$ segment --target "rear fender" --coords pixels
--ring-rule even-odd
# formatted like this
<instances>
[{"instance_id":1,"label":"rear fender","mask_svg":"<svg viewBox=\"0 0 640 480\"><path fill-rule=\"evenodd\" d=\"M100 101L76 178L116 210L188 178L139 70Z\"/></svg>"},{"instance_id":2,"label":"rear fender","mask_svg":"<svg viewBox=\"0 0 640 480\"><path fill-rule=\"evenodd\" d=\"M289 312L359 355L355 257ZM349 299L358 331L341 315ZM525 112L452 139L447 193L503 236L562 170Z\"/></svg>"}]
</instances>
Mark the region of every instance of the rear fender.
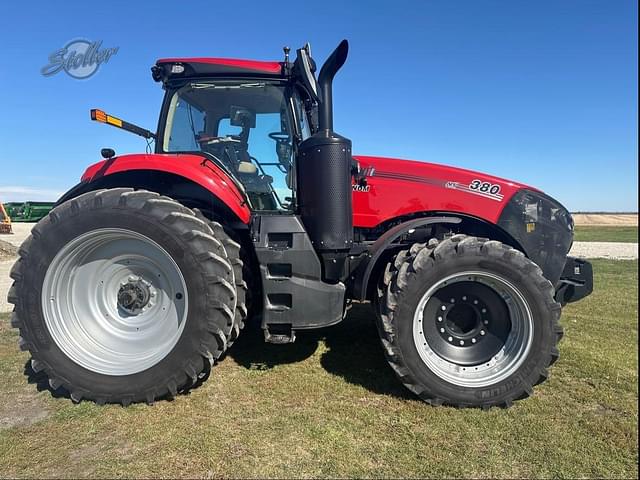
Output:
<instances>
[{"instance_id":1,"label":"rear fender","mask_svg":"<svg viewBox=\"0 0 640 480\"><path fill-rule=\"evenodd\" d=\"M189 200L189 196L195 195L194 201L210 203L212 207L220 207L229 211L237 220L246 225L250 222L251 214L246 196L223 170L205 157L191 154L135 154L122 156L99 162L89 167L82 176L81 182L66 193L57 203L61 203L80 194L99 188L106 188L128 186L135 188L144 188L171 196L178 200Z\"/></svg>"}]
</instances>

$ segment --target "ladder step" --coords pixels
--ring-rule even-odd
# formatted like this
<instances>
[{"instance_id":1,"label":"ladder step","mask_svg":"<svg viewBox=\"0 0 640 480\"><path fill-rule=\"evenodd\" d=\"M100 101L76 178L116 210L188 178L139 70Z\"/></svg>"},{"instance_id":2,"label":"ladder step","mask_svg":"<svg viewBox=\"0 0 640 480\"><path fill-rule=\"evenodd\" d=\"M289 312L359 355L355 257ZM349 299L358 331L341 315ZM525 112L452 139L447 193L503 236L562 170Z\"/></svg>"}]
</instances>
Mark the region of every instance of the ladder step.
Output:
<instances>
[{"instance_id":1,"label":"ladder step","mask_svg":"<svg viewBox=\"0 0 640 480\"><path fill-rule=\"evenodd\" d=\"M292 329L290 324L273 324L265 326L267 327L263 330L265 342L275 344L286 344L295 342L296 337L295 335L295 331Z\"/></svg>"}]
</instances>

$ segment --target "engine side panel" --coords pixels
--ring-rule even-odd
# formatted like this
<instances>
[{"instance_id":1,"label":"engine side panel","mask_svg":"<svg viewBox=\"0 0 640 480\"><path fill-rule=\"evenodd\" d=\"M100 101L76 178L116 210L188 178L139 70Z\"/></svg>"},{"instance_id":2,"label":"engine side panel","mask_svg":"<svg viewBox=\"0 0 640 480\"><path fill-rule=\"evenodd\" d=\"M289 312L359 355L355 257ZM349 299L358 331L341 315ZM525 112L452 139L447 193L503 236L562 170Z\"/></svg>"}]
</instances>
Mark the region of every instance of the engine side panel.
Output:
<instances>
[{"instance_id":1,"label":"engine side panel","mask_svg":"<svg viewBox=\"0 0 640 480\"><path fill-rule=\"evenodd\" d=\"M353 185L353 203L354 227L371 228L393 218L428 212L440 212L463 213L496 224L504 207L514 194L522 188L536 189L494 176L448 166L429 163L378 157L355 156L366 179L366 186Z\"/></svg>"},{"instance_id":2,"label":"engine side panel","mask_svg":"<svg viewBox=\"0 0 640 480\"><path fill-rule=\"evenodd\" d=\"M87 168L82 177L82 182L90 182L112 174L129 171L144 170L154 170L178 175L194 182L206 189L221 200L243 223L248 224L250 219L251 213L243 194L225 172L215 164L198 155L182 154L132 154L117 157L97 163Z\"/></svg>"}]
</instances>

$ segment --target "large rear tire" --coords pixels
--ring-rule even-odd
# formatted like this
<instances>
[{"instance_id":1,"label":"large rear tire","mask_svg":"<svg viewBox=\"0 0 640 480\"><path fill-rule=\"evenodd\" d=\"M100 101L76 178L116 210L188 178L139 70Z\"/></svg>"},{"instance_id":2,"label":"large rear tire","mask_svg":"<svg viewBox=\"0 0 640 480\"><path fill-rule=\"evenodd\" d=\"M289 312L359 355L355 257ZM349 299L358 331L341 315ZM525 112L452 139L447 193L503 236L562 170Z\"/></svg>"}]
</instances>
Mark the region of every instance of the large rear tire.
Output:
<instances>
[{"instance_id":1,"label":"large rear tire","mask_svg":"<svg viewBox=\"0 0 640 480\"><path fill-rule=\"evenodd\" d=\"M426 402L436 405L445 404L460 407L508 407L514 401L531 395L533 386L545 380L548 375L548 367L558 359L557 343L562 336L562 329L558 323L562 307L554 300L554 289L538 267L520 252L499 242L462 235L456 235L440 242L434 239L427 244L415 244L410 249L401 251L387 267L382 282L378 326L387 360L404 385Z\"/></svg>"},{"instance_id":2,"label":"large rear tire","mask_svg":"<svg viewBox=\"0 0 640 480\"><path fill-rule=\"evenodd\" d=\"M20 329L20 347L31 352L33 370L47 374L51 388L65 387L75 402L85 398L101 403L152 402L160 397L171 396L195 384L227 347L227 339L233 330L236 299L233 270L223 245L209 225L196 217L195 213L174 200L148 191L117 188L86 193L57 207L34 227L32 233L19 250L20 257L10 273L14 281L8 300L15 305L11 324Z\"/></svg>"},{"instance_id":3,"label":"large rear tire","mask_svg":"<svg viewBox=\"0 0 640 480\"><path fill-rule=\"evenodd\" d=\"M209 219L199 210L195 209L196 216L209 224L216 237L220 240L225 250L227 258L233 269L237 300L234 315L234 320L232 329L227 337L227 346L231 347L238 337L246 322L248 315L249 304L251 291L249 289L247 281L250 280L251 274L248 263L248 256L246 251L233 231L227 228L220 223Z\"/></svg>"}]
</instances>

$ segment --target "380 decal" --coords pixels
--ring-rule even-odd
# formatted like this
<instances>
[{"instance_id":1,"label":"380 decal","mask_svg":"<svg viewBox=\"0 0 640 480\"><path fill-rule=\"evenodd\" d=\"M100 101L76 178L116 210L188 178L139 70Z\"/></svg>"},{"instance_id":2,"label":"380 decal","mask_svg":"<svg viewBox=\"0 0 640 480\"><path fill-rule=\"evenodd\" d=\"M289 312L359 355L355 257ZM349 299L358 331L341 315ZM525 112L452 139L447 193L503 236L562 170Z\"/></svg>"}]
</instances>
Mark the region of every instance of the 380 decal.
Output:
<instances>
[{"instance_id":1,"label":"380 decal","mask_svg":"<svg viewBox=\"0 0 640 480\"><path fill-rule=\"evenodd\" d=\"M485 193L490 193L491 195L495 195L500 193L500 185L496 184L492 184L488 182L483 182L477 179L474 179L469 186L470 189Z\"/></svg>"},{"instance_id":2,"label":"380 decal","mask_svg":"<svg viewBox=\"0 0 640 480\"><path fill-rule=\"evenodd\" d=\"M473 179L468 185L452 181L446 182L445 187L463 191L495 200L502 201L503 197L501 193L501 187L499 184L495 184L477 179Z\"/></svg>"}]
</instances>

